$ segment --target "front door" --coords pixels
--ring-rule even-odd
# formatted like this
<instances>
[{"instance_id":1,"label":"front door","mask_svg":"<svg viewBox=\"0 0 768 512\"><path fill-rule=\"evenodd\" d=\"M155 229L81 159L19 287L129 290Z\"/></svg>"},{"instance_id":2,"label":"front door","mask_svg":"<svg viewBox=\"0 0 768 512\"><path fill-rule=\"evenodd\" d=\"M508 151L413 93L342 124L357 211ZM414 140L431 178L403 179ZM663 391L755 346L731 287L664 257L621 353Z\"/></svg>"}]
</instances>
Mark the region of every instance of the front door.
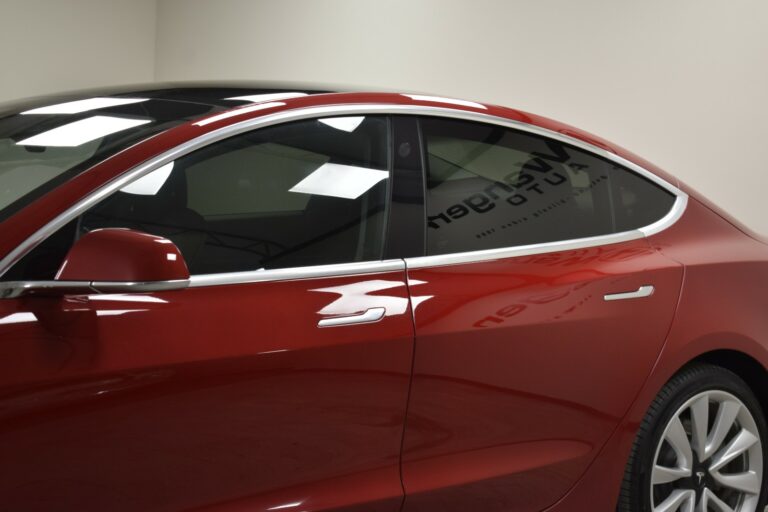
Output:
<instances>
[{"instance_id":1,"label":"front door","mask_svg":"<svg viewBox=\"0 0 768 512\"><path fill-rule=\"evenodd\" d=\"M148 294L100 294L59 298L32 297L0 300L0 508L11 510L321 510L398 511L402 500L399 459L412 358L413 329L403 260L382 260L390 189L388 118L363 116L352 119L314 119L254 131L199 149L125 187L72 222L53 240L70 240L88 230L104 227L132 228L169 238L180 248L193 276L190 289ZM27 256L11 274L50 280L52 255L62 251L52 241Z\"/></svg>"}]
</instances>

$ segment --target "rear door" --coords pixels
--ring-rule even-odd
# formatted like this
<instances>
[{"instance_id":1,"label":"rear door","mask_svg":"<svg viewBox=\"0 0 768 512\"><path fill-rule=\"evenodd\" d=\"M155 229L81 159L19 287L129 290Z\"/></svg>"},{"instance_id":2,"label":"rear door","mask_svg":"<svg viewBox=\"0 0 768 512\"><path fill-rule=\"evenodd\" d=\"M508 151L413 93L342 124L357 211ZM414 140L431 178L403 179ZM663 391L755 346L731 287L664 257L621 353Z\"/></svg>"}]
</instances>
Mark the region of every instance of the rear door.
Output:
<instances>
[{"instance_id":1,"label":"rear door","mask_svg":"<svg viewBox=\"0 0 768 512\"><path fill-rule=\"evenodd\" d=\"M5 279L51 279L72 240L89 230L105 227L131 228L169 238L180 248L192 274L192 287L182 291L0 300L0 500L8 510L323 510L398 511L402 500L399 461L412 358L413 328L403 259L386 259L385 248L392 184L389 118L359 115L352 118L311 119L248 132L194 151L135 181L81 215L22 260Z\"/></svg>"},{"instance_id":2,"label":"rear door","mask_svg":"<svg viewBox=\"0 0 768 512\"><path fill-rule=\"evenodd\" d=\"M649 373L665 339L675 308L682 280L682 267L657 253L638 230L663 219L684 202L672 187L665 187L620 164L561 141L507 128L455 120L427 118L421 120L426 162L427 256L406 259L416 327L416 356L403 453L403 480L406 493L405 512L470 510L531 512L543 510L563 496L584 472L631 403Z\"/></svg>"}]
</instances>

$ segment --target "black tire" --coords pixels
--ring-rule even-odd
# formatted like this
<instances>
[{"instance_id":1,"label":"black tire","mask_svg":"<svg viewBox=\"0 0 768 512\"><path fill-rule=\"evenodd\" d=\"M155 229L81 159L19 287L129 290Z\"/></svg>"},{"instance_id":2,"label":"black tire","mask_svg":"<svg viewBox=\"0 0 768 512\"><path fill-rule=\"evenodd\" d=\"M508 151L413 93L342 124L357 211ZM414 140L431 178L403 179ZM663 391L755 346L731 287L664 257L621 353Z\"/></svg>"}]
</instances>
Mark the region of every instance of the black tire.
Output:
<instances>
[{"instance_id":1,"label":"black tire","mask_svg":"<svg viewBox=\"0 0 768 512\"><path fill-rule=\"evenodd\" d=\"M768 429L760 404L747 384L736 374L724 368L707 364L695 364L683 369L665 385L649 408L639 428L626 468L617 508L617 512L652 512L654 508L651 485L651 471L656 461L656 452L666 428L685 404L702 393L710 391L720 391L728 393L739 399L753 417L756 425L762 447L763 468L761 489L755 510L762 512L768 499L766 488L766 477L768 473L768 467L765 463L768 446ZM736 512L747 509L752 510L756 498L752 498L752 505L737 506ZM689 484L688 480L681 480L674 484L683 487ZM695 491L698 501L702 488L700 488ZM692 476L690 485L696 485ZM690 437L689 425L685 430ZM701 477L696 477L701 486ZM698 453L694 454L698 462Z\"/></svg>"}]
</instances>

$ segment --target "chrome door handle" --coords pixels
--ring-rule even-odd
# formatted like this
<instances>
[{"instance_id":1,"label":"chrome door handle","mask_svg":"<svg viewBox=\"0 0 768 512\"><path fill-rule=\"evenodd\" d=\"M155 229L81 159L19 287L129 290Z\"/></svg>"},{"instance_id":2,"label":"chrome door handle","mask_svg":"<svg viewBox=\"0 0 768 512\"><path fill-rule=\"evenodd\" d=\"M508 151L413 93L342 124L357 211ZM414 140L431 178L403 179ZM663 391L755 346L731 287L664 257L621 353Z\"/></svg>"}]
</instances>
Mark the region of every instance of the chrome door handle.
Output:
<instances>
[{"instance_id":1,"label":"chrome door handle","mask_svg":"<svg viewBox=\"0 0 768 512\"><path fill-rule=\"evenodd\" d=\"M640 287L637 291L616 293L612 294L608 294L604 295L604 300L607 301L623 300L648 297L653 294L655 290L654 286L650 285L645 285Z\"/></svg>"},{"instance_id":2,"label":"chrome door handle","mask_svg":"<svg viewBox=\"0 0 768 512\"><path fill-rule=\"evenodd\" d=\"M371 308L362 313L358 314L321 319L318 323L318 327L329 327L351 325L376 322L380 320L384 317L386 310L384 307L374 307L376 308Z\"/></svg>"}]
</instances>

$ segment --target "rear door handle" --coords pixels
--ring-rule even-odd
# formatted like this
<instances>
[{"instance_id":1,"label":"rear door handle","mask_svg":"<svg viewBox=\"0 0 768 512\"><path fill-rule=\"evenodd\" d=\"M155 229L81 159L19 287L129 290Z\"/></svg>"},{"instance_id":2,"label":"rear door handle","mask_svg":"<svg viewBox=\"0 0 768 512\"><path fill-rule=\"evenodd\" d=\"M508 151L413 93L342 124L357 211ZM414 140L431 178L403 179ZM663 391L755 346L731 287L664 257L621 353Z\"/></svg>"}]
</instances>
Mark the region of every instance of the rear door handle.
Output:
<instances>
[{"instance_id":1,"label":"rear door handle","mask_svg":"<svg viewBox=\"0 0 768 512\"><path fill-rule=\"evenodd\" d=\"M321 319L318 323L318 327L329 327L351 325L377 322L383 318L387 309L383 307L374 307L376 308L371 308L362 313L358 314Z\"/></svg>"},{"instance_id":2,"label":"rear door handle","mask_svg":"<svg viewBox=\"0 0 768 512\"><path fill-rule=\"evenodd\" d=\"M653 294L655 290L654 286L650 285L645 285L640 287L637 291L625 292L604 295L604 300L609 301L624 300L648 297Z\"/></svg>"}]
</instances>

